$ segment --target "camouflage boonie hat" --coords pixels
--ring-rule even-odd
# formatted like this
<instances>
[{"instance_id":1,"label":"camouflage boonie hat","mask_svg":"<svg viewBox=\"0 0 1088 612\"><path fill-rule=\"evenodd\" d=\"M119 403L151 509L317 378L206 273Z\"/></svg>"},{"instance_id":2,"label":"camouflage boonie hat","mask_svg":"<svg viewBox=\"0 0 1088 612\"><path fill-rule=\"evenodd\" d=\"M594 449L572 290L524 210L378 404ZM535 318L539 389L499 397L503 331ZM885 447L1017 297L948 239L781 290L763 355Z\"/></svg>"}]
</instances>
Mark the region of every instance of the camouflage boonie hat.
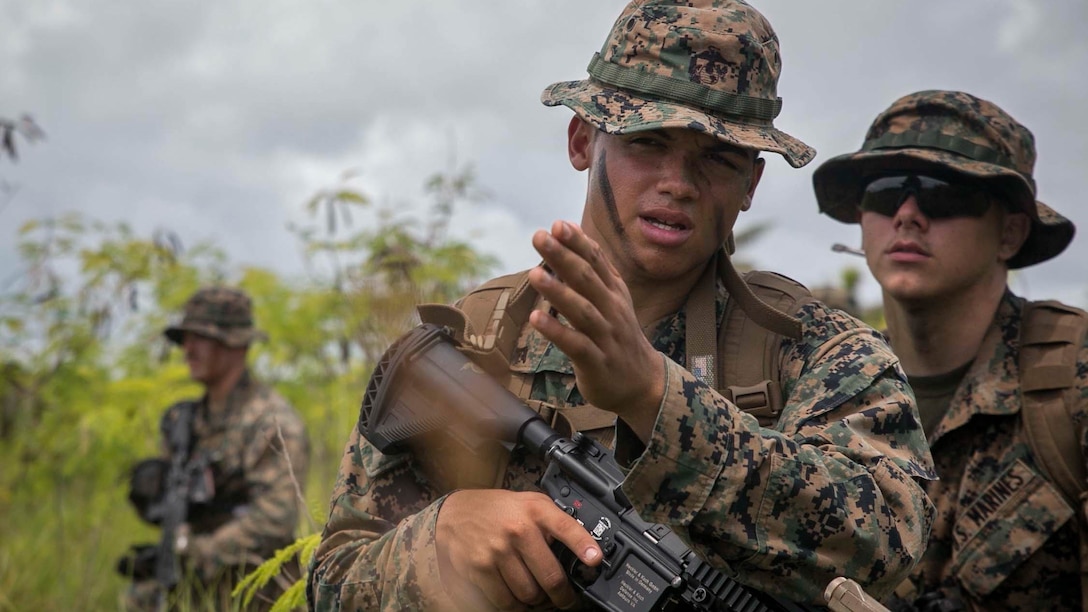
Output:
<instances>
[{"instance_id":1,"label":"camouflage boonie hat","mask_svg":"<svg viewBox=\"0 0 1088 612\"><path fill-rule=\"evenodd\" d=\"M247 346L254 341L267 339L265 333L255 328L253 322L251 300L245 293L239 290L225 287L205 287L196 292L185 304L183 317L180 323L166 328L163 334L172 342L179 345L183 343L185 331L214 339L229 347L236 348Z\"/></svg>"},{"instance_id":2,"label":"camouflage boonie hat","mask_svg":"<svg viewBox=\"0 0 1088 612\"><path fill-rule=\"evenodd\" d=\"M595 53L588 67L589 80L558 82L545 89L540 99L546 106L566 105L586 121L611 135L665 128L685 128L704 132L735 146L781 154L792 167L801 167L813 159L816 150L772 126L783 105L776 92L781 65L777 35L763 15L741 0L696 0L692 3L663 0L636 0L628 4L615 23L600 52Z\"/></svg>"},{"instance_id":3,"label":"camouflage boonie hat","mask_svg":"<svg viewBox=\"0 0 1088 612\"><path fill-rule=\"evenodd\" d=\"M934 173L939 176L954 173L978 179L1031 218L1031 231L1019 252L1007 262L1010 268L1020 268L1044 261L1061 253L1072 240L1076 228L1071 221L1036 199L1036 186L1032 175L1036 156L1034 138L1030 131L993 103L962 92L929 90L903 96L876 118L867 133L860 151L835 157L821 164L813 174L814 187L820 210L834 219L846 223L858 223L860 216L858 206L865 187L871 179L882 174L902 172Z\"/></svg>"}]
</instances>

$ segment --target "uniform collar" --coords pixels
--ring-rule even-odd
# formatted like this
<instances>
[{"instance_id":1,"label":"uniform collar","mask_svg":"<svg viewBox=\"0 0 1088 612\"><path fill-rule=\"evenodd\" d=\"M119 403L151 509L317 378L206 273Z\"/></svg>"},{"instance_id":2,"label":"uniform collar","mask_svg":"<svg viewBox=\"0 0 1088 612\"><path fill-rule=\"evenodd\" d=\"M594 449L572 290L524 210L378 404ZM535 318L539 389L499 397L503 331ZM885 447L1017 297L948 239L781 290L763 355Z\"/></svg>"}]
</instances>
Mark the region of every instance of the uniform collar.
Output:
<instances>
[{"instance_id":1,"label":"uniform collar","mask_svg":"<svg viewBox=\"0 0 1088 612\"><path fill-rule=\"evenodd\" d=\"M946 433L964 425L976 414L995 415L1009 415L1018 413L1021 408L1018 358L1021 315L1025 300L1006 290L971 366L953 397L948 411L934 433L931 443Z\"/></svg>"},{"instance_id":2,"label":"uniform collar","mask_svg":"<svg viewBox=\"0 0 1088 612\"><path fill-rule=\"evenodd\" d=\"M227 416L237 412L237 408L245 403L253 393L255 386L254 382L247 368L242 374L229 393L225 401L222 405L222 411L213 411L206 392L201 401L202 411L205 415L211 419L221 420Z\"/></svg>"}]
</instances>

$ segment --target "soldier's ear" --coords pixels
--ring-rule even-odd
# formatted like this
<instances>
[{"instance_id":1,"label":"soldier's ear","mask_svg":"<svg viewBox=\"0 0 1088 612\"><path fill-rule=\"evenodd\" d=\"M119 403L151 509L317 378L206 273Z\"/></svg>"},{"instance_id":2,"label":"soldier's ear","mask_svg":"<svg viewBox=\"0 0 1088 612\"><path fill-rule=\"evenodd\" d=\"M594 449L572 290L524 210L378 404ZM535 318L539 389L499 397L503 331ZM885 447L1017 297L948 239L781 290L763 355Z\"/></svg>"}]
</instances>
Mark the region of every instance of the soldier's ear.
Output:
<instances>
[{"instance_id":1,"label":"soldier's ear","mask_svg":"<svg viewBox=\"0 0 1088 612\"><path fill-rule=\"evenodd\" d=\"M576 115L574 115L568 125L568 156L573 167L579 171L584 171L591 166L592 158L592 143L596 128Z\"/></svg>"},{"instance_id":2,"label":"soldier's ear","mask_svg":"<svg viewBox=\"0 0 1088 612\"><path fill-rule=\"evenodd\" d=\"M1017 254L1030 233L1031 223L1029 216L1022 213L1006 213L1002 221L1002 228L998 255L1000 262L1006 262Z\"/></svg>"},{"instance_id":3,"label":"soldier's ear","mask_svg":"<svg viewBox=\"0 0 1088 612\"><path fill-rule=\"evenodd\" d=\"M752 199L760 181L765 167L765 160L761 157L757 155L754 159L746 195L747 196L742 210L748 210L752 203Z\"/></svg>"}]
</instances>

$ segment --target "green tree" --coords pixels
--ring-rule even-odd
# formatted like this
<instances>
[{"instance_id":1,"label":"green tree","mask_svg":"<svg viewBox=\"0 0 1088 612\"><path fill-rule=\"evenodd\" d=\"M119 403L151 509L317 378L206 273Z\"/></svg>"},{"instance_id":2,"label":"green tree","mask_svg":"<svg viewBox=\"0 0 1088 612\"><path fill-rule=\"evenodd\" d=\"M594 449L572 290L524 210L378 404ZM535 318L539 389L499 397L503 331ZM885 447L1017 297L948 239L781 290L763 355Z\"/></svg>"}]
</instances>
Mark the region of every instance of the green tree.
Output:
<instances>
[{"instance_id":1,"label":"green tree","mask_svg":"<svg viewBox=\"0 0 1088 612\"><path fill-rule=\"evenodd\" d=\"M351 211L372 207L372 198L346 183L358 175L345 173L340 184L321 191L306 203L310 218L325 218L324 232L315 224L291 227L301 241L308 266L314 270L320 257L332 270L331 279L317 281L336 302L328 305L338 327L335 340L342 362L347 363L353 351L360 351L364 362L373 363L391 342L417 322L413 305L426 301L449 302L480 281L497 263L494 258L481 254L470 245L447 237L449 223L456 206L478 202L486 197L486 192L478 188L471 167L466 167L447 174L435 174L426 181L426 192L431 199L425 224L401 211L412 207L383 208L375 211L378 223L358 230L353 227Z\"/></svg>"},{"instance_id":2,"label":"green tree","mask_svg":"<svg viewBox=\"0 0 1088 612\"><path fill-rule=\"evenodd\" d=\"M314 305L328 320L310 330L325 330L307 337L328 350L310 351L310 355L325 354L323 386L295 389L300 398L312 399L318 393L326 410L314 407L308 420L325 444L315 444L315 465L325 469L312 473L310 482L322 487L311 507L313 529L305 530L293 546L267 562L238 587L238 596L247 597L266 583L296 551L307 563L320 537L317 525L323 523L343 444L358 415L341 407L358 405L371 370L389 344L419 322L413 307L420 302L451 302L488 275L497 262L466 243L448 238L448 224L456 207L485 199L486 193L477 187L470 167L449 174L435 174L426 181L426 192L431 200L426 224L388 209L375 211L379 223L367 229L353 229L353 213L371 206L372 198L344 183L358 175L344 174L342 183L318 193L305 204L312 220L325 219L323 231L316 223L291 227L302 243L309 267L315 270L317 258L324 258L331 270L330 277L315 280ZM302 579L278 602L275 611L304 607ZM259 293L255 293L255 302L263 304Z\"/></svg>"}]
</instances>

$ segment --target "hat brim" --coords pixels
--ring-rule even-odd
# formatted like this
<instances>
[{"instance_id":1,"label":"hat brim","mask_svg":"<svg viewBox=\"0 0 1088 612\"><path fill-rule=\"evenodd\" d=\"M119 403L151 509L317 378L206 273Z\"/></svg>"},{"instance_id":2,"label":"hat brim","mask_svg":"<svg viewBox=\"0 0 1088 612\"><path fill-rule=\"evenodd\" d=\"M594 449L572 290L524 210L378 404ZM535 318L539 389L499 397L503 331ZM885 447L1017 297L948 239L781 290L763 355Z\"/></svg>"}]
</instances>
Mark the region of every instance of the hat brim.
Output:
<instances>
[{"instance_id":1,"label":"hat brim","mask_svg":"<svg viewBox=\"0 0 1088 612\"><path fill-rule=\"evenodd\" d=\"M241 348L258 341L267 340L267 335L262 331L253 327L241 328L224 328L208 323L194 322L190 321L166 328L162 334L172 343L180 346L184 341L185 332L192 333L216 340L231 348Z\"/></svg>"},{"instance_id":2,"label":"hat brim","mask_svg":"<svg viewBox=\"0 0 1088 612\"><path fill-rule=\"evenodd\" d=\"M1062 252L1072 241L1075 234L1075 226L1071 221L1040 201L1036 201L1037 216L1032 218L1032 227L1028 237L1024 244L1014 257L1009 260L1008 264L1011 269L1023 268L1053 258Z\"/></svg>"},{"instance_id":3,"label":"hat brim","mask_svg":"<svg viewBox=\"0 0 1088 612\"><path fill-rule=\"evenodd\" d=\"M1015 256L1008 261L1009 268L1021 268L1052 258L1064 250L1072 240L1075 230L1072 222L1035 198L1033 188L1023 176L1013 170L994 164L972 160L957 154L941 150L917 148L902 148L865 151L837 156L820 165L813 173L813 185L820 211L841 222L858 223L860 219L859 205L864 188L871 177L890 172L930 172L938 174L956 173L992 183L994 187L1031 218L1031 230L1024 244Z\"/></svg>"},{"instance_id":4,"label":"hat brim","mask_svg":"<svg viewBox=\"0 0 1088 612\"><path fill-rule=\"evenodd\" d=\"M706 133L735 146L780 154L792 166L799 169L815 158L816 150L801 141L770 125L759 125L728 120L700 109L672 101L638 96L626 90L606 86L593 79L557 82L545 89L540 100L547 106L563 105L570 108L582 119L609 134L620 134L657 129L676 128L692 129Z\"/></svg>"}]
</instances>

